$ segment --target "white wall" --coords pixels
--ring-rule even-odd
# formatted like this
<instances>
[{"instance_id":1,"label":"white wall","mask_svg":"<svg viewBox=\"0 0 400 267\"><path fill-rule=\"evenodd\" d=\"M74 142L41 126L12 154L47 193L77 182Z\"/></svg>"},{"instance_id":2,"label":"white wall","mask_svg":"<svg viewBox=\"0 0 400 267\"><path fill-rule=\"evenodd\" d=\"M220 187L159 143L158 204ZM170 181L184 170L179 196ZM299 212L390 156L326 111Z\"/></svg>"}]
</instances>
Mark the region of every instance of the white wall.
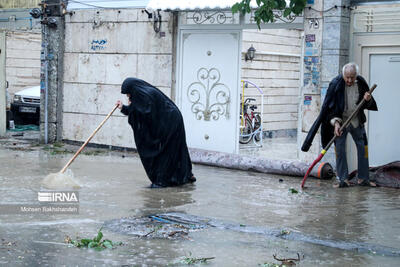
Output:
<instances>
[{"instance_id":1,"label":"white wall","mask_svg":"<svg viewBox=\"0 0 400 267\"><path fill-rule=\"evenodd\" d=\"M93 9L89 10L73 10L71 16L66 16L63 93L64 97L63 110L63 140L84 141L104 118L118 99L125 98L120 92L120 85L126 77L138 77L154 85L171 97L173 49L171 12L161 12L163 20L161 31L166 34L162 37L154 32L153 23L141 9ZM296 129L299 79L300 35L302 31L292 30L246 30L243 35L243 52L252 44L258 52L252 63L243 61L242 78L250 80L259 85L265 92L265 102L264 130L275 130ZM91 142L95 143L126 147L134 147L132 131L127 122L127 118L117 111L96 135ZM285 53L285 56L261 54L259 52Z\"/></svg>"},{"instance_id":2,"label":"white wall","mask_svg":"<svg viewBox=\"0 0 400 267\"><path fill-rule=\"evenodd\" d=\"M144 8L148 4L149 0L80 0L76 2L73 1L69 1L67 9L69 10L80 9L106 8Z\"/></svg>"},{"instance_id":3,"label":"white wall","mask_svg":"<svg viewBox=\"0 0 400 267\"><path fill-rule=\"evenodd\" d=\"M153 30L153 25L142 9L104 9L100 10L74 10L72 16L66 16L66 25L64 63L64 84L63 92L64 96L63 111L63 139L78 141L85 141L105 116L111 110L118 99L126 101L126 97L120 94L120 85L126 77L136 77L144 80L159 88L167 95L171 96L172 58L172 30L170 21L170 13L162 13L163 20L161 30L166 35L162 37ZM117 111L90 142L101 144L128 147L134 147L132 130L127 122L127 118Z\"/></svg>"},{"instance_id":4,"label":"white wall","mask_svg":"<svg viewBox=\"0 0 400 267\"><path fill-rule=\"evenodd\" d=\"M32 86L38 86L40 83L40 63L41 41L41 32L21 31L6 31L6 79L8 82L8 90L11 100L14 93L25 87Z\"/></svg>"},{"instance_id":5,"label":"white wall","mask_svg":"<svg viewBox=\"0 0 400 267\"><path fill-rule=\"evenodd\" d=\"M253 61L245 61L243 55L242 66L242 79L251 81L259 86L264 91L264 110L263 125L264 131L295 129L297 128L298 109L298 100L300 81L301 30L277 29L275 30L243 30L243 36L242 51L244 54L251 45L256 49L256 55ZM253 97L257 95L257 90L253 88L249 90L245 88L245 97ZM260 102L259 98L256 99Z\"/></svg>"}]
</instances>

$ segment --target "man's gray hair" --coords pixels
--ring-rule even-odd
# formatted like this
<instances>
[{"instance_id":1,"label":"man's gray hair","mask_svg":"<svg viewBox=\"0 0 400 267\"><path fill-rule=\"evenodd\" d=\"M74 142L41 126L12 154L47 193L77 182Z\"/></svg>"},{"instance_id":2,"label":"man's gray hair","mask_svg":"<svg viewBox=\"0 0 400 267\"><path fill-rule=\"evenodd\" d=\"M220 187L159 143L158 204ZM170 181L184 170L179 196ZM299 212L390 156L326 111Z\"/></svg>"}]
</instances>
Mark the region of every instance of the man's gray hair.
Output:
<instances>
[{"instance_id":1,"label":"man's gray hair","mask_svg":"<svg viewBox=\"0 0 400 267\"><path fill-rule=\"evenodd\" d=\"M342 73L343 77L346 71L354 71L357 76L359 74L358 70L359 71L358 65L355 63L351 62L346 64L343 66Z\"/></svg>"}]
</instances>

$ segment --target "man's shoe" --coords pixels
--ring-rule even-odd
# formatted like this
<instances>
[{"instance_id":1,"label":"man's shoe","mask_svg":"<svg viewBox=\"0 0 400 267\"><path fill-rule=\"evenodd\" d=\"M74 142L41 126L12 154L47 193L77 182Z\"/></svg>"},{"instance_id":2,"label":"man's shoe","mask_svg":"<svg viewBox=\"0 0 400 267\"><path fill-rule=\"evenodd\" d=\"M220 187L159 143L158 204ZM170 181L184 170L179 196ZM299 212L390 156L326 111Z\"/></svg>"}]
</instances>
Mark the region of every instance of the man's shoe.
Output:
<instances>
[{"instance_id":1,"label":"man's shoe","mask_svg":"<svg viewBox=\"0 0 400 267\"><path fill-rule=\"evenodd\" d=\"M349 181L346 179L347 180L339 181L339 183L335 184L334 185L335 188L342 188L349 187L350 185Z\"/></svg>"},{"instance_id":2,"label":"man's shoe","mask_svg":"<svg viewBox=\"0 0 400 267\"><path fill-rule=\"evenodd\" d=\"M360 186L364 186L377 187L376 183L371 181L369 181L362 179L358 179L357 184Z\"/></svg>"}]
</instances>

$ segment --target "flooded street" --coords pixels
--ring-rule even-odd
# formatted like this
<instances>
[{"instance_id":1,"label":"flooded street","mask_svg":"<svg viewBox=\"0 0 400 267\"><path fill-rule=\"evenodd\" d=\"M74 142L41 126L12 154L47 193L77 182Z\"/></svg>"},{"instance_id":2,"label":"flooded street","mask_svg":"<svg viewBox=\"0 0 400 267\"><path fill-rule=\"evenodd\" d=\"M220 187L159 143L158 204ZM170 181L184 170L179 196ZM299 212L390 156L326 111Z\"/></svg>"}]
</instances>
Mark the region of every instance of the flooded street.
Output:
<instances>
[{"instance_id":1,"label":"flooded street","mask_svg":"<svg viewBox=\"0 0 400 267\"><path fill-rule=\"evenodd\" d=\"M76 177L83 185L79 192L79 215L13 214L0 214L0 265L17 266L184 266L183 257L194 258L216 257L208 262L207 266L261 266L265 263L281 263L273 258L274 253L278 258L297 258L297 252L301 257L300 262L296 262L297 266L397 266L400 261L400 257L383 255L380 251L400 252L400 232L399 191L395 189L355 187L340 189L332 189L332 181L321 181L309 178L305 192L300 190L300 178L273 175L194 165L194 173L198 180L195 184L175 188L149 189L150 183L138 157L133 154L125 155L105 152L99 155L80 155L70 167ZM40 149L25 151L0 149L1 204L38 204L37 192L41 190L40 182L46 175L59 171L73 154L56 154ZM191 230L184 237L162 238L151 235L143 236L122 233L105 226L102 230L105 239L124 243L112 249L106 249L99 252L91 249L77 248L64 242L65 238L93 238L107 221L124 218L147 218L151 215L173 212L215 220L226 225L236 225L244 228L210 226ZM271 235L254 229L277 229L282 235ZM368 251L352 249L345 244L351 244L372 249ZM315 239L332 241L332 246L314 243ZM293 193L292 188L300 192ZM344 244L341 248L334 246Z\"/></svg>"}]
</instances>

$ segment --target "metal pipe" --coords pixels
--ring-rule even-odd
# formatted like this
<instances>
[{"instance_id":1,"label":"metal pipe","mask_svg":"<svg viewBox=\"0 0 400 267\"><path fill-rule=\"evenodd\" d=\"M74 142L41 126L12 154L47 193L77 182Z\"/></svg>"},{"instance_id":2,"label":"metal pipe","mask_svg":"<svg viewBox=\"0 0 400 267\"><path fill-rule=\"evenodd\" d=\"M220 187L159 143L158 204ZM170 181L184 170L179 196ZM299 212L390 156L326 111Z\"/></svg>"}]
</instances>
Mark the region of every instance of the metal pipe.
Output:
<instances>
[{"instance_id":1,"label":"metal pipe","mask_svg":"<svg viewBox=\"0 0 400 267\"><path fill-rule=\"evenodd\" d=\"M302 101L304 97L304 65L305 45L305 37L304 30L301 34L301 46L300 67L300 82L299 86L298 105L298 111L297 132L297 157L299 160L300 156L300 150L302 143L302 122L303 118L302 107Z\"/></svg>"},{"instance_id":2,"label":"metal pipe","mask_svg":"<svg viewBox=\"0 0 400 267\"><path fill-rule=\"evenodd\" d=\"M44 25L44 68L45 84L44 88L45 92L44 93L45 97L44 112L44 143L47 144L48 142L48 40L47 25Z\"/></svg>"}]
</instances>

